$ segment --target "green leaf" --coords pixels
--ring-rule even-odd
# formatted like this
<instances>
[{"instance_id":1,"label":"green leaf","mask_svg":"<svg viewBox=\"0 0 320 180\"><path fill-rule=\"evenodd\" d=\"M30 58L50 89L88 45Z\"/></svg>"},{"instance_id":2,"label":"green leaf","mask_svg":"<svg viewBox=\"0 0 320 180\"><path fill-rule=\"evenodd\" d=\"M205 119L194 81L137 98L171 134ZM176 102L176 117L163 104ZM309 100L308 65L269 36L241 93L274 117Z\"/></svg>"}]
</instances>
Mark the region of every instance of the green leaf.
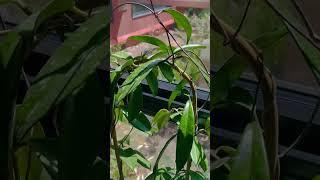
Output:
<instances>
[{"instance_id":1,"label":"green leaf","mask_svg":"<svg viewBox=\"0 0 320 180\"><path fill-rule=\"evenodd\" d=\"M200 172L190 171L190 176L191 180L206 180L207 178Z\"/></svg>"},{"instance_id":2,"label":"green leaf","mask_svg":"<svg viewBox=\"0 0 320 180\"><path fill-rule=\"evenodd\" d=\"M105 150L105 144L107 139L105 136L107 132L106 110L104 100L103 90L96 73L94 73L78 88L66 99L65 103L60 106L61 108L58 114L58 122L61 122L61 133L58 140L59 142L59 167L58 176L60 180L71 179L82 179L88 175L88 165L93 164L100 153Z\"/></svg>"},{"instance_id":3,"label":"green leaf","mask_svg":"<svg viewBox=\"0 0 320 180\"><path fill-rule=\"evenodd\" d=\"M44 6L38 11L34 13L29 17L21 24L17 26L17 31L23 33L23 34L27 34L36 32L40 25L42 24L50 18L58 14L60 14L70 9L74 6L74 1L72 0L52 0Z\"/></svg>"},{"instance_id":4,"label":"green leaf","mask_svg":"<svg viewBox=\"0 0 320 180\"><path fill-rule=\"evenodd\" d=\"M210 80L209 73L206 68L206 67L203 63L201 58L198 55L191 51L187 50L187 53L192 53L187 55L189 56L185 56L186 58L191 60L192 62L197 68L200 72L204 79L208 85L209 87L210 85ZM192 56L194 57L196 58L192 58Z\"/></svg>"},{"instance_id":5,"label":"green leaf","mask_svg":"<svg viewBox=\"0 0 320 180\"><path fill-rule=\"evenodd\" d=\"M0 78L1 90L0 97L1 101L0 106L0 115L1 119L0 124L0 133L1 131L0 140L0 166L3 170L2 172L8 171L7 167L8 157L8 150L13 147L9 147L8 138L10 123L14 118L14 112L16 105L16 101L17 91L21 74L21 70L23 63L24 48L24 44L20 35L15 32L9 32L5 38L1 40L0 45ZM0 179L7 179L6 173L0 173Z\"/></svg>"},{"instance_id":6,"label":"green leaf","mask_svg":"<svg viewBox=\"0 0 320 180\"><path fill-rule=\"evenodd\" d=\"M201 49L206 48L206 46L198 44L186 44L188 45L184 45L173 50L175 51L173 51L174 53L175 54L182 51L182 49L185 50Z\"/></svg>"},{"instance_id":7,"label":"green leaf","mask_svg":"<svg viewBox=\"0 0 320 180\"><path fill-rule=\"evenodd\" d=\"M192 105L192 102L189 100L186 104L183 114L181 118L177 137L176 154L176 168L178 172L183 168L190 156L191 148L192 150L193 139L195 128L195 120L194 113Z\"/></svg>"},{"instance_id":8,"label":"green leaf","mask_svg":"<svg viewBox=\"0 0 320 180\"><path fill-rule=\"evenodd\" d=\"M117 84L119 79L124 72L132 65L133 65L134 61L131 59L125 62L125 63L118 67L114 70L111 73L111 78L110 76L111 81L111 85L112 89L117 86L115 85Z\"/></svg>"},{"instance_id":9,"label":"green leaf","mask_svg":"<svg viewBox=\"0 0 320 180\"><path fill-rule=\"evenodd\" d=\"M164 51L168 51L170 50L168 46L162 41L159 39L152 36L149 36L146 35L142 36L132 36L128 38L130 39L138 41L147 43L157 46L162 50Z\"/></svg>"},{"instance_id":10,"label":"green leaf","mask_svg":"<svg viewBox=\"0 0 320 180\"><path fill-rule=\"evenodd\" d=\"M122 51L117 51L119 52L112 53L111 56L112 57L120 59L128 60L129 59L133 59L132 54L131 56L128 52Z\"/></svg>"},{"instance_id":11,"label":"green leaf","mask_svg":"<svg viewBox=\"0 0 320 180\"><path fill-rule=\"evenodd\" d=\"M17 138L20 139L32 125L45 115L54 104L58 103L68 96L75 88L80 86L84 80L86 80L89 75L94 73L96 68L108 54L104 43L102 43L97 46L95 45L108 37L107 32L109 28L109 20L103 12L94 16L88 20L65 41L55 52L51 57L48 62L41 70L37 77L35 82L28 91L21 107L17 109L16 117L17 121Z\"/></svg>"},{"instance_id":12,"label":"green leaf","mask_svg":"<svg viewBox=\"0 0 320 180\"><path fill-rule=\"evenodd\" d=\"M136 89L131 95L128 107L128 118L129 122L135 120L133 119L138 118L139 114L139 113L142 109L143 105L143 99L142 88L140 84Z\"/></svg>"},{"instance_id":13,"label":"green leaf","mask_svg":"<svg viewBox=\"0 0 320 180\"><path fill-rule=\"evenodd\" d=\"M208 117L205 122L205 129L208 136L210 137L211 127L210 121L210 117Z\"/></svg>"},{"instance_id":14,"label":"green leaf","mask_svg":"<svg viewBox=\"0 0 320 180\"><path fill-rule=\"evenodd\" d=\"M156 68L152 70L153 71L149 73L146 78L148 84L153 95L154 96L156 96L158 93L158 81L157 76L158 68Z\"/></svg>"},{"instance_id":15,"label":"green leaf","mask_svg":"<svg viewBox=\"0 0 320 180\"><path fill-rule=\"evenodd\" d=\"M239 146L238 147L238 155L234 159L231 167L231 171L229 177L230 180L244 180L253 179L266 180L270 180L269 169L265 147L263 134L258 121L253 122L248 124L244 132Z\"/></svg>"},{"instance_id":16,"label":"green leaf","mask_svg":"<svg viewBox=\"0 0 320 180\"><path fill-rule=\"evenodd\" d=\"M15 153L15 156L17 161L18 171L19 176L20 174L20 179L26 179L26 173L28 168L30 168L29 170L29 174L28 178L31 179L39 179L42 171L43 169L40 161L38 158L38 156L34 150L33 152L33 148L29 146L22 146L24 147L20 147ZM44 136L44 133L40 123L36 124L38 125L35 125L31 132L28 135L27 139L34 138L40 138ZM30 160L30 164L28 164L29 159Z\"/></svg>"},{"instance_id":17,"label":"green leaf","mask_svg":"<svg viewBox=\"0 0 320 180\"><path fill-rule=\"evenodd\" d=\"M320 56L320 51L305 38L292 28L286 23L285 23L290 33L294 39L299 48L304 56L305 60L307 61L307 63L314 75L318 80L319 83L320 81L320 60L319 62Z\"/></svg>"},{"instance_id":18,"label":"green leaf","mask_svg":"<svg viewBox=\"0 0 320 180\"><path fill-rule=\"evenodd\" d=\"M163 61L164 60L152 60L143 64L134 70L127 78L123 83L116 96L117 103L118 102L119 102L129 94L135 90L147 76L152 70L153 68Z\"/></svg>"},{"instance_id":19,"label":"green leaf","mask_svg":"<svg viewBox=\"0 0 320 180\"><path fill-rule=\"evenodd\" d=\"M172 103L175 99L177 96L181 95L181 93L185 86L187 82L185 79L182 79L176 86L174 91L171 94L168 101L168 108L170 108Z\"/></svg>"},{"instance_id":20,"label":"green leaf","mask_svg":"<svg viewBox=\"0 0 320 180\"><path fill-rule=\"evenodd\" d=\"M12 3L14 1L12 0L0 0L0 5L7 4L8 3Z\"/></svg>"},{"instance_id":21,"label":"green leaf","mask_svg":"<svg viewBox=\"0 0 320 180\"><path fill-rule=\"evenodd\" d=\"M158 169L156 170L158 171L154 172L147 177L146 180L171 180L174 178L171 176L172 172L173 174L172 169L168 168L160 168L162 169Z\"/></svg>"},{"instance_id":22,"label":"green leaf","mask_svg":"<svg viewBox=\"0 0 320 180\"><path fill-rule=\"evenodd\" d=\"M161 109L161 110L157 112L155 116L153 117L152 124L154 132L157 132L165 126L168 122L170 118L170 112L166 109Z\"/></svg>"},{"instance_id":23,"label":"green leaf","mask_svg":"<svg viewBox=\"0 0 320 180\"><path fill-rule=\"evenodd\" d=\"M134 118L133 120L129 121L130 123L131 124L136 128L142 131L143 132L149 132L151 129L151 124L147 117L146 116L143 112L139 112L138 117Z\"/></svg>"},{"instance_id":24,"label":"green leaf","mask_svg":"<svg viewBox=\"0 0 320 180\"><path fill-rule=\"evenodd\" d=\"M206 156L201 144L198 141L196 137L195 137L193 141L193 143L191 153L191 157L194 163L202 168L204 172L206 172L208 168L208 161L206 157Z\"/></svg>"},{"instance_id":25,"label":"green leaf","mask_svg":"<svg viewBox=\"0 0 320 180\"><path fill-rule=\"evenodd\" d=\"M165 10L164 11L164 12L169 13L174 19L178 28L181 29L183 29L185 31L187 38L187 44L189 43L192 33L192 27L190 23L186 17L180 12L176 10L172 9L167 9Z\"/></svg>"},{"instance_id":26,"label":"green leaf","mask_svg":"<svg viewBox=\"0 0 320 180\"><path fill-rule=\"evenodd\" d=\"M139 164L145 168L150 169L151 167L151 165L149 161L138 151L134 150L131 148L128 148L124 149L120 149L120 157L124 163L125 162L133 171Z\"/></svg>"},{"instance_id":27,"label":"green leaf","mask_svg":"<svg viewBox=\"0 0 320 180\"><path fill-rule=\"evenodd\" d=\"M174 75L173 70L169 64L165 63L161 63L159 66L160 70L165 78L169 81L167 82L172 82L174 78Z\"/></svg>"}]
</instances>

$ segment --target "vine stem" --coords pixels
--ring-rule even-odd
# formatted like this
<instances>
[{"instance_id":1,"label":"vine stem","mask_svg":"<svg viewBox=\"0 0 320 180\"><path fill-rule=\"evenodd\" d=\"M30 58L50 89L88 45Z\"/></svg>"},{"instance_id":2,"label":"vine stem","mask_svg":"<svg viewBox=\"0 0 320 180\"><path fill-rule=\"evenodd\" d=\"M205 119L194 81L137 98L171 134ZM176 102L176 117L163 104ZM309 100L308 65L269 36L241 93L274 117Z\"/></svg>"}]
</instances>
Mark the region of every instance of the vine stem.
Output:
<instances>
[{"instance_id":1,"label":"vine stem","mask_svg":"<svg viewBox=\"0 0 320 180\"><path fill-rule=\"evenodd\" d=\"M124 178L122 166L122 160L120 158L119 148L116 134L116 129L115 127L112 131L112 134L111 134L113 141L115 153L116 158L117 162L117 164L119 172L120 180L124 180Z\"/></svg>"}]
</instances>

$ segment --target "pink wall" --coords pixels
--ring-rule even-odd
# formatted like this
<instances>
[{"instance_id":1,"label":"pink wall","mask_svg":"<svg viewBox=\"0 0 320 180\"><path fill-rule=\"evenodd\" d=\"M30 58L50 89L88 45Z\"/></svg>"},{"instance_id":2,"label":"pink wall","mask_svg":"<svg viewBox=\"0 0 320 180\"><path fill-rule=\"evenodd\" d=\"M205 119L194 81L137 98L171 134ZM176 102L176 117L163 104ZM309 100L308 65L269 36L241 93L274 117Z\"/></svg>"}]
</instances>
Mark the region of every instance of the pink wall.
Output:
<instances>
[{"instance_id":1,"label":"pink wall","mask_svg":"<svg viewBox=\"0 0 320 180\"><path fill-rule=\"evenodd\" d=\"M116 44L126 42L127 38L134 35L141 35L145 34L152 33L162 28L155 19L153 15L149 15L133 19L132 16L132 10L131 5L126 5L116 10L113 14L113 21L111 25L111 44ZM169 5L175 8L180 9L186 7L204 8L209 7L209 0L196 0L198 1L192 0L153 0L154 4ZM170 15L164 13L159 15L160 19L161 19L165 26L169 26L175 23L174 22ZM112 0L113 8L121 3L126 2L125 0ZM149 0L138 0L139 2L144 3L149 3Z\"/></svg>"}]
</instances>

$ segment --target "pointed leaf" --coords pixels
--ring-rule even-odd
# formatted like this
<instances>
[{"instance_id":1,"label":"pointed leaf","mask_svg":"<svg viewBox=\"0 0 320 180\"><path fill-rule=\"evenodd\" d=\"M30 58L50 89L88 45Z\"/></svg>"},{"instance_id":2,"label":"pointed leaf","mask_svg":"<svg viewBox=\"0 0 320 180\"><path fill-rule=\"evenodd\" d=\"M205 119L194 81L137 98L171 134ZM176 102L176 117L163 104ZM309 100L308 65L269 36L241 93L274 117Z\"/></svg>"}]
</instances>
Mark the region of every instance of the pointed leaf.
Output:
<instances>
[{"instance_id":1,"label":"pointed leaf","mask_svg":"<svg viewBox=\"0 0 320 180\"><path fill-rule=\"evenodd\" d=\"M96 44L108 37L107 33L109 20L104 13L100 13L89 19L60 46L51 57L46 65L41 70L37 77L35 82L28 91L21 107L17 109L17 138L20 139L31 126L48 112L51 106L67 97L75 88L80 86L83 81L91 74L95 71L96 68L108 54L104 43L99 44L96 48Z\"/></svg>"},{"instance_id":2,"label":"pointed leaf","mask_svg":"<svg viewBox=\"0 0 320 180\"><path fill-rule=\"evenodd\" d=\"M169 81L167 82L172 82L174 78L174 75L173 70L169 64L165 63L161 63L159 66L160 70L165 78Z\"/></svg>"},{"instance_id":3,"label":"pointed leaf","mask_svg":"<svg viewBox=\"0 0 320 180\"><path fill-rule=\"evenodd\" d=\"M170 112L166 109L161 109L161 110L157 112L157 113L154 117L152 121L153 128L154 132L156 132L163 128L168 122L170 118Z\"/></svg>"},{"instance_id":4,"label":"pointed leaf","mask_svg":"<svg viewBox=\"0 0 320 180\"><path fill-rule=\"evenodd\" d=\"M151 165L149 161L138 151L134 150L131 148L128 148L124 149L120 149L120 158L133 170L140 164L142 166L148 169L152 168L151 167Z\"/></svg>"},{"instance_id":5,"label":"pointed leaf","mask_svg":"<svg viewBox=\"0 0 320 180\"><path fill-rule=\"evenodd\" d=\"M163 61L164 60L152 60L143 64L133 71L127 78L123 83L116 96L117 103L118 102L124 99L128 94L129 94L135 90L147 76L152 70L153 68Z\"/></svg>"},{"instance_id":6,"label":"pointed leaf","mask_svg":"<svg viewBox=\"0 0 320 180\"><path fill-rule=\"evenodd\" d=\"M154 72L158 70L158 68L156 68L151 71L153 72L150 72L146 78L148 84L153 95L154 96L156 96L158 93L158 85L157 72Z\"/></svg>"},{"instance_id":7,"label":"pointed leaf","mask_svg":"<svg viewBox=\"0 0 320 180\"><path fill-rule=\"evenodd\" d=\"M319 62L320 56L320 51L305 38L301 35L295 30L286 23L285 23L290 33L293 37L296 43L303 54L305 59L306 60L308 65L318 80L319 83L320 81L320 60Z\"/></svg>"},{"instance_id":8,"label":"pointed leaf","mask_svg":"<svg viewBox=\"0 0 320 180\"><path fill-rule=\"evenodd\" d=\"M143 104L143 100L142 87L139 85L136 89L131 95L128 108L128 118L129 122L132 121L139 116L139 112L142 110Z\"/></svg>"},{"instance_id":9,"label":"pointed leaf","mask_svg":"<svg viewBox=\"0 0 320 180\"><path fill-rule=\"evenodd\" d=\"M191 153L191 157L194 163L202 168L204 172L206 172L208 168L208 161L206 157L205 153L202 146L198 141L196 137L195 136L193 143Z\"/></svg>"},{"instance_id":10,"label":"pointed leaf","mask_svg":"<svg viewBox=\"0 0 320 180\"><path fill-rule=\"evenodd\" d=\"M190 156L191 148L192 150L193 139L195 128L195 120L194 113L191 101L189 100L186 104L183 114L181 118L177 137L176 154L176 168L178 172L183 168Z\"/></svg>"},{"instance_id":11,"label":"pointed leaf","mask_svg":"<svg viewBox=\"0 0 320 180\"><path fill-rule=\"evenodd\" d=\"M147 35L143 36L132 36L128 38L134 40L147 43L151 44L155 46L158 46L161 50L166 51L170 50L169 49L169 48L164 42L159 39L152 36L148 36Z\"/></svg>"},{"instance_id":12,"label":"pointed leaf","mask_svg":"<svg viewBox=\"0 0 320 180\"><path fill-rule=\"evenodd\" d=\"M253 122L248 124L244 132L239 146L238 147L238 155L234 159L232 164L231 171L229 177L230 180L244 180L253 179L266 180L270 180L269 169L265 147L263 134L258 121Z\"/></svg>"},{"instance_id":13,"label":"pointed leaf","mask_svg":"<svg viewBox=\"0 0 320 180\"><path fill-rule=\"evenodd\" d=\"M164 11L164 12L169 13L174 19L177 25L177 27L184 30L186 34L187 38L187 44L189 43L192 33L192 27L190 23L186 17L180 12L176 10L172 9L167 9L165 10Z\"/></svg>"},{"instance_id":14,"label":"pointed leaf","mask_svg":"<svg viewBox=\"0 0 320 180\"><path fill-rule=\"evenodd\" d=\"M170 108L172 103L175 99L177 96L181 95L181 93L185 86L187 82L187 81L183 79L183 80L180 81L179 84L177 84L175 89L171 94L168 101L168 108Z\"/></svg>"},{"instance_id":15,"label":"pointed leaf","mask_svg":"<svg viewBox=\"0 0 320 180\"><path fill-rule=\"evenodd\" d=\"M181 48L179 47L173 50L175 51L172 52L177 53L182 51L182 49L185 50L202 49L207 47L206 46L198 44L189 44L181 46Z\"/></svg>"}]
</instances>

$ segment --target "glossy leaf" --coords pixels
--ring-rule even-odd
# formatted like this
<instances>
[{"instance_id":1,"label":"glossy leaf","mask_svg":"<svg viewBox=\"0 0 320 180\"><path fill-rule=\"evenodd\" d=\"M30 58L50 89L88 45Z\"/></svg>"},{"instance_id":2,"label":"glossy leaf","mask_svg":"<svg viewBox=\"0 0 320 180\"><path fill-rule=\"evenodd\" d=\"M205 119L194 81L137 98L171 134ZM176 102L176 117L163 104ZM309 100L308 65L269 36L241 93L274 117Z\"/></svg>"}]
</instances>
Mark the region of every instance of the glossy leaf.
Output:
<instances>
[{"instance_id":1,"label":"glossy leaf","mask_svg":"<svg viewBox=\"0 0 320 180\"><path fill-rule=\"evenodd\" d=\"M149 161L139 152L131 148L121 149L120 147L120 157L124 163L125 162L133 171L138 165L140 165L145 168L150 169L151 167L151 165Z\"/></svg>"},{"instance_id":2,"label":"glossy leaf","mask_svg":"<svg viewBox=\"0 0 320 180\"><path fill-rule=\"evenodd\" d=\"M132 36L128 38L134 40L138 41L143 42L154 45L154 46L158 46L161 50L166 51L170 50L168 46L162 41L159 39L152 36L149 36L146 35L142 36Z\"/></svg>"},{"instance_id":3,"label":"glossy leaf","mask_svg":"<svg viewBox=\"0 0 320 180\"><path fill-rule=\"evenodd\" d=\"M160 70L163 75L168 81L168 82L172 82L174 79L174 75L173 70L169 64L165 63L161 63L159 66Z\"/></svg>"},{"instance_id":4,"label":"glossy leaf","mask_svg":"<svg viewBox=\"0 0 320 180\"><path fill-rule=\"evenodd\" d=\"M202 168L205 173L208 169L208 161L206 157L205 153L202 146L198 141L196 137L195 137L193 141L192 149L190 154L192 159L194 163Z\"/></svg>"},{"instance_id":5,"label":"glossy leaf","mask_svg":"<svg viewBox=\"0 0 320 180\"><path fill-rule=\"evenodd\" d=\"M287 27L294 39L299 48L302 52L308 65L318 80L319 83L320 81L320 60L319 62L320 55L320 51L314 46L306 39L295 30L292 28L287 24L286 25Z\"/></svg>"},{"instance_id":6,"label":"glossy leaf","mask_svg":"<svg viewBox=\"0 0 320 180\"><path fill-rule=\"evenodd\" d=\"M191 148L192 150L193 139L195 128L195 121L194 112L191 101L189 100L186 104L185 108L180 121L178 133L177 137L176 154L176 167L177 171L179 171L183 168L190 156Z\"/></svg>"},{"instance_id":7,"label":"glossy leaf","mask_svg":"<svg viewBox=\"0 0 320 180\"><path fill-rule=\"evenodd\" d=\"M163 128L168 122L170 118L170 112L166 109L161 109L161 110L157 112L155 116L154 116L152 121L153 129L156 132Z\"/></svg>"},{"instance_id":8,"label":"glossy leaf","mask_svg":"<svg viewBox=\"0 0 320 180\"><path fill-rule=\"evenodd\" d=\"M138 118L139 114L139 113L142 109L143 105L143 100L142 87L139 85L133 93L131 94L129 103L128 108L128 118L129 122L135 120L133 119Z\"/></svg>"},{"instance_id":9,"label":"glossy leaf","mask_svg":"<svg viewBox=\"0 0 320 180\"><path fill-rule=\"evenodd\" d=\"M35 82L28 91L21 107L17 109L17 138L20 139L30 127L47 113L51 106L67 97L75 88L80 86L87 77L94 72L96 68L108 54L103 43L96 47L93 45L105 39L109 36L105 33L109 28L108 24L109 20L104 13L100 13L88 20L59 47L51 57L46 65L41 70L37 77Z\"/></svg>"},{"instance_id":10,"label":"glossy leaf","mask_svg":"<svg viewBox=\"0 0 320 180\"><path fill-rule=\"evenodd\" d=\"M265 147L263 134L258 121L253 122L248 124L244 132L239 146L238 147L238 154L233 160L229 177L230 180L242 180L253 179L266 180L270 180L269 169Z\"/></svg>"},{"instance_id":11,"label":"glossy leaf","mask_svg":"<svg viewBox=\"0 0 320 180\"><path fill-rule=\"evenodd\" d=\"M103 98L103 90L96 74L94 74L89 77L85 83L73 92L62 106L58 116L58 121L61 122L61 133L58 140L59 142L59 161L58 168L59 166L58 176L60 180L71 179L82 179L88 175L88 166L94 163L98 154L105 150L105 143L107 139L105 136L107 132L106 110Z\"/></svg>"},{"instance_id":12,"label":"glossy leaf","mask_svg":"<svg viewBox=\"0 0 320 180\"><path fill-rule=\"evenodd\" d=\"M182 51L182 49L185 50L202 49L207 47L206 46L198 44L188 44L186 45L182 45L181 48L179 47L173 50L175 51L172 52L177 53Z\"/></svg>"},{"instance_id":13,"label":"glossy leaf","mask_svg":"<svg viewBox=\"0 0 320 180\"><path fill-rule=\"evenodd\" d=\"M138 117L135 118L131 121L129 121L130 123L131 124L136 128L142 131L143 132L147 132L151 130L151 124L147 117L146 116L143 112L139 112Z\"/></svg>"},{"instance_id":14,"label":"glossy leaf","mask_svg":"<svg viewBox=\"0 0 320 180\"><path fill-rule=\"evenodd\" d=\"M155 72L159 69L156 68L152 70L153 71L149 73L146 78L148 84L151 91L154 97L155 96L158 94L158 85L157 72Z\"/></svg>"},{"instance_id":15,"label":"glossy leaf","mask_svg":"<svg viewBox=\"0 0 320 180\"><path fill-rule=\"evenodd\" d=\"M187 39L187 44L189 43L192 33L192 27L190 23L186 17L180 12L176 10L172 9L167 9L163 11L167 13L168 13L172 16L175 21L177 26L179 29L183 29L185 31Z\"/></svg>"},{"instance_id":16,"label":"glossy leaf","mask_svg":"<svg viewBox=\"0 0 320 180\"><path fill-rule=\"evenodd\" d=\"M120 59L128 60L129 59L133 59L133 57L128 53L124 51L117 51L119 52L112 53L111 56L112 57Z\"/></svg>"},{"instance_id":17,"label":"glossy leaf","mask_svg":"<svg viewBox=\"0 0 320 180\"><path fill-rule=\"evenodd\" d=\"M187 83L187 81L183 79L183 80L180 81L179 84L177 84L174 90L171 94L168 101L168 108L170 108L172 103L175 99L177 96L181 95L181 93Z\"/></svg>"},{"instance_id":18,"label":"glossy leaf","mask_svg":"<svg viewBox=\"0 0 320 180\"><path fill-rule=\"evenodd\" d=\"M152 70L152 69L160 63L163 61L161 60L152 60L143 64L134 70L126 79L121 86L116 96L117 103L125 98L125 97L136 89Z\"/></svg>"}]
</instances>

